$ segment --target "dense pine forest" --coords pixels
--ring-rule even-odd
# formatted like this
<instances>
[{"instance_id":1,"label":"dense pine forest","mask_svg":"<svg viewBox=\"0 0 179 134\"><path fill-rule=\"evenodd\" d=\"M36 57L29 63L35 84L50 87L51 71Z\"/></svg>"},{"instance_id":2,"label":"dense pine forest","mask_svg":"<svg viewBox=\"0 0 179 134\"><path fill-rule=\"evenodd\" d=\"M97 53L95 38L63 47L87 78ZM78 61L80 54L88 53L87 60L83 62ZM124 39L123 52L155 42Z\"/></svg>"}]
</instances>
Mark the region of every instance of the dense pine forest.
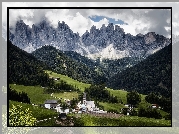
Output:
<instances>
[{"instance_id":1,"label":"dense pine forest","mask_svg":"<svg viewBox=\"0 0 179 134\"><path fill-rule=\"evenodd\" d=\"M47 74L45 74L43 70L46 69L50 69L45 63L41 62L38 60L32 55L22 50L16 46L14 45L9 41L8 46L9 47L8 56L9 63L8 64L9 70L8 68L9 79L9 83L13 83L27 85L37 85L48 86L53 82L49 77Z\"/></svg>"}]
</instances>

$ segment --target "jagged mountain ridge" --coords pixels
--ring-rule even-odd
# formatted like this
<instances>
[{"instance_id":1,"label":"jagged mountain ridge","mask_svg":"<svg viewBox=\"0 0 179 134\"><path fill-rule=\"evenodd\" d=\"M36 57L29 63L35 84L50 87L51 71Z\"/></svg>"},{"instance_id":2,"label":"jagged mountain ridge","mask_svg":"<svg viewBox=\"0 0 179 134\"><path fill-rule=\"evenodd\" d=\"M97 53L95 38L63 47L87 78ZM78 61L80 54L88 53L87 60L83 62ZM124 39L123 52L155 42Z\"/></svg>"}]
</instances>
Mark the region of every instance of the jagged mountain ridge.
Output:
<instances>
[{"instance_id":1,"label":"jagged mountain ridge","mask_svg":"<svg viewBox=\"0 0 179 134\"><path fill-rule=\"evenodd\" d=\"M50 45L55 47L60 50L65 51L74 51L84 56L94 59L100 58L103 59L119 59L125 57L146 57L156 51L168 45L171 41L171 40L161 35L155 34L154 32L150 32L144 35L140 34L133 36L130 34L125 34L124 30L118 26L111 23L108 24L108 26L103 25L99 30L94 26L91 27L90 31L87 31L80 37L78 33L73 33L69 26L63 22L62 23L58 22L58 27L54 28L45 20L44 20L38 24L33 24L31 28L22 21L24 20L19 20L21 21L17 21L16 26L13 33L10 31L13 31L13 28L10 28L9 36L9 40L14 44L27 52L31 52L45 45Z\"/></svg>"}]
</instances>

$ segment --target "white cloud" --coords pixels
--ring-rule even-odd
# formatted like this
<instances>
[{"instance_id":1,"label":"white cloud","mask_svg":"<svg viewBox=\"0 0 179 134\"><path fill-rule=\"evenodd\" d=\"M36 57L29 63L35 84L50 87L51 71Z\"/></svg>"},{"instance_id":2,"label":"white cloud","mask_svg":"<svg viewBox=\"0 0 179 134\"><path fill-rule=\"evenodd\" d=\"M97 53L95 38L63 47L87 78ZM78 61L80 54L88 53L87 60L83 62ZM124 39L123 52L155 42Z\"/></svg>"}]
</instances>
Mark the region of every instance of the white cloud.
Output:
<instances>
[{"instance_id":1,"label":"white cloud","mask_svg":"<svg viewBox=\"0 0 179 134\"><path fill-rule=\"evenodd\" d=\"M96 22L92 21L92 24L96 26L96 28L100 29L103 24L105 24L106 27L109 23L109 22L110 21L105 18L103 19L98 22Z\"/></svg>"},{"instance_id":2,"label":"white cloud","mask_svg":"<svg viewBox=\"0 0 179 134\"><path fill-rule=\"evenodd\" d=\"M89 16L96 15L102 15L107 17L114 18L115 20L119 19L129 24L130 25L120 25L126 33L130 33L134 35L140 33L145 34L151 30L155 30L151 32L154 32L165 35L169 34L169 30L166 29L167 25L167 22L169 22L169 18L161 17L161 13L157 13L153 10L135 9L130 10L122 9L118 9L120 10L115 9L107 10L109 9L91 10L83 9L77 10L79 9L62 10L64 9L58 10L49 10L51 9L43 10L30 10L21 11L19 10L14 10L12 15L10 15L10 25L14 25L19 18L20 15L24 22L31 26L34 23L38 23L42 18L46 16L54 27L56 27L59 21L65 21L74 32L79 32L81 36L81 34L90 29L91 26L94 25L98 28L103 24L107 25L109 23L107 19L104 19L98 22L94 22L88 18ZM85 3L87 2L68 2L70 3L64 2L27 2L2 2L3 15L2 16L3 26L6 26L6 17L7 15L5 11L7 6L16 7L42 7L40 6L47 7L45 6L52 7L63 7L74 6L72 7L79 6L89 6L87 7L94 6L98 7L103 6L103 7L107 6L109 7L122 6L159 6L173 6L174 15L173 20L174 24L173 25L175 29L172 33L177 34L179 30L179 26L176 25L179 14L178 12L176 12L179 6L178 3L163 3L157 2L159 3L147 2L143 3L137 2L138 3L130 2L127 3L123 2L118 3L114 2L107 3L105 2L101 2L97 3L93 2ZM155 23L157 22L161 23L160 27Z\"/></svg>"}]
</instances>

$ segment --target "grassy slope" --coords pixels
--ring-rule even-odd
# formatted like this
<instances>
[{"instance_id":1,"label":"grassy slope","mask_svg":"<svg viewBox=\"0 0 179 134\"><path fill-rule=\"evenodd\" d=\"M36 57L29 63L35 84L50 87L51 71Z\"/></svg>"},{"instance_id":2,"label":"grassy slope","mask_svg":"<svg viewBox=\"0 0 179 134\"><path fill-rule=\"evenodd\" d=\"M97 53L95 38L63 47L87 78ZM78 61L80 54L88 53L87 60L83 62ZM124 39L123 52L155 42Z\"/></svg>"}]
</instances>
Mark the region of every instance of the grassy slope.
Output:
<instances>
[{"instance_id":1,"label":"grassy slope","mask_svg":"<svg viewBox=\"0 0 179 134\"><path fill-rule=\"evenodd\" d=\"M73 100L71 99L76 98L78 98L78 93L76 92L66 92L62 93L54 93L53 96L54 96L61 99L62 97L62 100L67 99Z\"/></svg>"},{"instance_id":2,"label":"grassy slope","mask_svg":"<svg viewBox=\"0 0 179 134\"><path fill-rule=\"evenodd\" d=\"M113 103L99 102L99 104L103 106L105 111L112 110L110 109L114 110L118 110L116 111L121 112L121 108L122 108L126 107L122 104L118 103L113 104L115 103Z\"/></svg>"},{"instance_id":3,"label":"grassy slope","mask_svg":"<svg viewBox=\"0 0 179 134\"><path fill-rule=\"evenodd\" d=\"M10 84L11 88L14 89L19 92L23 91L27 93L31 100L31 103L38 104L43 104L46 99L55 99L49 95L51 94L44 94L43 91L44 89L39 86L28 86L18 85ZM62 102L65 99L70 99L70 100L74 98L78 98L78 93L76 92L68 92L64 93L55 93L52 95L58 98L62 98ZM117 110L119 112L121 111L121 107L122 108L125 106L119 103L117 104L108 103L104 102L99 102L100 105L104 106L104 110L108 110L110 109ZM127 91L119 90L113 90L109 88L107 88L110 92L112 94L117 97L121 98L124 103L125 105L126 103L126 97ZM146 107L150 105L149 103L145 102L145 95L142 95L142 103L141 101L140 106ZM161 110L159 110L163 117L164 116L167 114L167 113ZM74 80L68 77L71 81Z\"/></svg>"},{"instance_id":4,"label":"grassy slope","mask_svg":"<svg viewBox=\"0 0 179 134\"><path fill-rule=\"evenodd\" d=\"M87 89L90 85L91 84L86 84L73 79L67 76L59 74L49 71L46 70L46 73L48 73L50 77L58 77L62 80L67 82L68 84L72 85L76 85L80 90L81 91L83 92L86 87ZM116 96L120 99L122 99L124 105L125 104L127 103L126 94L127 96L127 91L123 90L115 90L108 88L106 89L109 90L111 94L111 95ZM104 103L100 102L100 105L104 106L104 107L105 110L112 109L116 110L117 108L118 111L122 109L120 108L123 108L123 105L119 104L117 104L118 106L116 107L116 104ZM61 93L57 93L53 95L59 98L65 98L69 97L69 99L74 97L77 97L77 94L73 92L69 92L65 94ZM141 94L141 101L140 105L144 106L148 106L150 104L145 101L145 97L146 95ZM56 82L58 82L57 80Z\"/></svg>"},{"instance_id":5,"label":"grassy slope","mask_svg":"<svg viewBox=\"0 0 179 134\"><path fill-rule=\"evenodd\" d=\"M81 91L83 92L85 89L85 87L90 87L90 84L83 83L73 79L65 75L58 74L53 72L51 74L51 71L46 71L48 70L44 71L49 74L50 77L60 77L60 79L67 82L67 84L68 84L78 87L80 90ZM57 80L56 82L58 82Z\"/></svg>"},{"instance_id":6,"label":"grassy slope","mask_svg":"<svg viewBox=\"0 0 179 134\"><path fill-rule=\"evenodd\" d=\"M19 92L23 91L28 94L29 97L31 101L31 103L36 104L44 104L44 101L48 99L55 99L49 95L51 94L46 94L44 93L44 89L39 86L28 86L18 85L10 84L10 86L13 90L14 89Z\"/></svg>"},{"instance_id":7,"label":"grassy slope","mask_svg":"<svg viewBox=\"0 0 179 134\"><path fill-rule=\"evenodd\" d=\"M111 95L113 94L113 96L117 96L118 98L122 99L124 105L125 104L127 103L126 94L127 96L127 91L121 90L115 90L108 88L106 89L109 90Z\"/></svg>"}]
</instances>

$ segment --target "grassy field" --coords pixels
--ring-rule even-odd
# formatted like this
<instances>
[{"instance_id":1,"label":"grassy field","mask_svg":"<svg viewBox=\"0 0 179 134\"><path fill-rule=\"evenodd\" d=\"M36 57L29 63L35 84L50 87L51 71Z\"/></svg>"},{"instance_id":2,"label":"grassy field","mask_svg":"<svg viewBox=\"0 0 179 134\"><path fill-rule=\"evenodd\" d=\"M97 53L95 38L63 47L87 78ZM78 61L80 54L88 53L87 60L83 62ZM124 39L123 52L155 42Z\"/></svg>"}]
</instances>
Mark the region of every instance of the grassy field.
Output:
<instances>
[{"instance_id":1,"label":"grassy field","mask_svg":"<svg viewBox=\"0 0 179 134\"><path fill-rule=\"evenodd\" d=\"M115 90L108 88L106 89L109 90L111 95L113 94L113 96L117 96L117 98L121 99L123 102L123 104L127 104L127 100L126 96L128 92L124 90ZM147 102L145 100L146 95L140 94L141 96L141 104L143 104L147 105Z\"/></svg>"},{"instance_id":2,"label":"grassy field","mask_svg":"<svg viewBox=\"0 0 179 134\"><path fill-rule=\"evenodd\" d=\"M76 98L78 98L78 93L76 92L66 92L62 93L54 93L53 96L54 96L61 99L62 97L62 100L67 99L73 100L71 99Z\"/></svg>"},{"instance_id":3,"label":"grassy field","mask_svg":"<svg viewBox=\"0 0 179 134\"><path fill-rule=\"evenodd\" d=\"M81 90L80 91L84 92L82 91L84 91L86 87L90 87L90 84L83 83L73 79L65 75L58 74L51 71L45 70L45 72L49 74L50 77L58 77L62 80L68 82L66 83L77 87ZM57 81L56 81L57 83L59 82Z\"/></svg>"},{"instance_id":4,"label":"grassy field","mask_svg":"<svg viewBox=\"0 0 179 134\"><path fill-rule=\"evenodd\" d=\"M29 97L31 101L31 103L36 104L44 104L44 101L48 99L55 99L49 95L51 94L48 94L44 93L44 89L42 87L38 86L30 86L18 85L10 84L9 86L13 89L14 89L19 92L23 91L28 94Z\"/></svg>"},{"instance_id":5,"label":"grassy field","mask_svg":"<svg viewBox=\"0 0 179 134\"><path fill-rule=\"evenodd\" d=\"M127 91L121 90L115 90L108 88L107 87L108 92L109 90L111 95L113 94L113 96L118 96L116 97L120 99L124 102L122 103L125 104L127 103L126 94L127 96Z\"/></svg>"},{"instance_id":6,"label":"grassy field","mask_svg":"<svg viewBox=\"0 0 179 134\"><path fill-rule=\"evenodd\" d=\"M118 110L116 111L121 112L121 108L122 108L126 107L124 105L119 103L115 104L113 103L99 102L99 104L103 106L105 111L112 110Z\"/></svg>"},{"instance_id":7,"label":"grassy field","mask_svg":"<svg viewBox=\"0 0 179 134\"><path fill-rule=\"evenodd\" d=\"M169 120L158 119L150 118L141 117L133 116L123 116L116 119L101 117L96 117L88 115L82 115L82 117L77 119L75 125L78 126L140 126L138 127L145 126L171 126L171 121Z\"/></svg>"},{"instance_id":8,"label":"grassy field","mask_svg":"<svg viewBox=\"0 0 179 134\"><path fill-rule=\"evenodd\" d=\"M25 109L29 108L29 111L32 111L33 118L34 117L38 120L50 118L59 116L57 115L59 114L55 111L43 108L36 106L34 106L30 104L22 103L14 101L9 101L9 108L12 108L12 104L16 106L17 105L23 106L22 107L22 108L25 112Z\"/></svg>"}]
</instances>

